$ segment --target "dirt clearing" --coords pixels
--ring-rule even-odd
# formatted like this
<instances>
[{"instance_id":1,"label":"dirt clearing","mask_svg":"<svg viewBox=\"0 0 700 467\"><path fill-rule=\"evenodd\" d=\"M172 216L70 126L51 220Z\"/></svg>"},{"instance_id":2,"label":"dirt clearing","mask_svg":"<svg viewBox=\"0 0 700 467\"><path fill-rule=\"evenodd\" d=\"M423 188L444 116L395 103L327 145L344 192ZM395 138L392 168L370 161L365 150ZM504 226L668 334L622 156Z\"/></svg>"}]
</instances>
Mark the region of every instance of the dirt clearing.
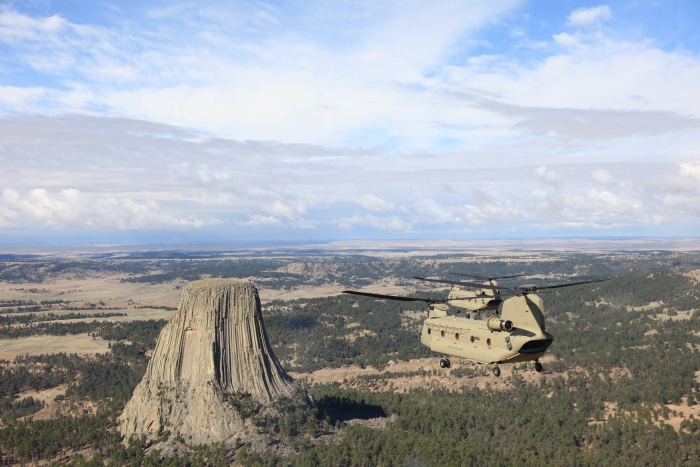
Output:
<instances>
[{"instance_id":1,"label":"dirt clearing","mask_svg":"<svg viewBox=\"0 0 700 467\"><path fill-rule=\"evenodd\" d=\"M64 395L68 387L66 384L65 384L48 389L39 391L29 391L23 392L19 394L18 399L22 399L26 398L31 397L36 400L40 400L47 404L49 404L53 402L57 396Z\"/></svg>"},{"instance_id":2,"label":"dirt clearing","mask_svg":"<svg viewBox=\"0 0 700 467\"><path fill-rule=\"evenodd\" d=\"M139 309L123 309L101 310L82 310L78 311L62 310L52 311L51 313L59 316L71 313L93 314L102 312L107 313L124 313L128 316L114 316L103 318L85 318L72 319L53 321L58 323L62 323L102 321L117 322L147 320L155 320L164 319L169 320L176 312L176 310L170 310L147 308L141 308ZM41 315L46 315L46 312L31 313L40 319Z\"/></svg>"},{"instance_id":3,"label":"dirt clearing","mask_svg":"<svg viewBox=\"0 0 700 467\"><path fill-rule=\"evenodd\" d=\"M496 377L492 374L490 365L476 363L458 359L452 359L452 369L440 369L438 358L427 358L390 362L382 371L372 367L361 368L355 365L344 366L339 368L324 368L308 373L288 372L295 379L304 378L311 384L341 383L342 387L373 391L384 391L405 392L412 388L427 387L442 387L457 391L462 387L484 387L488 385L494 388L506 388L511 384L507 379L515 373L531 383L544 376L547 380L557 376L566 376L565 373L547 372L546 363L555 360L550 356L546 356L541 360L546 370L542 373L535 372L530 363L526 369L518 370L521 364L500 366L502 373L500 377ZM471 376L455 376L461 369L469 369L475 374ZM410 374L419 371L427 372L427 374ZM450 374L456 369L455 375ZM375 375L379 378L370 378Z\"/></svg>"},{"instance_id":4,"label":"dirt clearing","mask_svg":"<svg viewBox=\"0 0 700 467\"><path fill-rule=\"evenodd\" d=\"M17 355L34 355L64 353L92 354L99 353L105 353L110 351L108 347L109 342L99 337L94 338L87 334L76 334L78 335L55 336L48 336L44 335L27 337L15 339L0 340L0 359L10 360L14 360Z\"/></svg>"}]
</instances>

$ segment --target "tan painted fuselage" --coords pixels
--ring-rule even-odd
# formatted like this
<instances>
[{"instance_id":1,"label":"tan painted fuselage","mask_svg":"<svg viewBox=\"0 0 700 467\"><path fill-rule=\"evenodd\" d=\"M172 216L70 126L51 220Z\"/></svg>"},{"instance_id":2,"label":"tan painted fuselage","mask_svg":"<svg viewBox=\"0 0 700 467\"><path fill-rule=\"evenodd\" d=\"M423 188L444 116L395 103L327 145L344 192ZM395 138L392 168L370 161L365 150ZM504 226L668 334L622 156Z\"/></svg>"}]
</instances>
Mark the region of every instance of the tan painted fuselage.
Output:
<instances>
[{"instance_id":1,"label":"tan painted fuselage","mask_svg":"<svg viewBox=\"0 0 700 467\"><path fill-rule=\"evenodd\" d=\"M486 319L475 319L458 316L448 316L446 305L430 305L429 316L425 321L421 331L421 342L435 352L488 364L513 363L537 360L542 357L553 340L553 336L545 331L545 324L542 299L535 294L528 294L507 299L503 302L500 316ZM506 331L508 321L512 322L512 329Z\"/></svg>"}]
</instances>

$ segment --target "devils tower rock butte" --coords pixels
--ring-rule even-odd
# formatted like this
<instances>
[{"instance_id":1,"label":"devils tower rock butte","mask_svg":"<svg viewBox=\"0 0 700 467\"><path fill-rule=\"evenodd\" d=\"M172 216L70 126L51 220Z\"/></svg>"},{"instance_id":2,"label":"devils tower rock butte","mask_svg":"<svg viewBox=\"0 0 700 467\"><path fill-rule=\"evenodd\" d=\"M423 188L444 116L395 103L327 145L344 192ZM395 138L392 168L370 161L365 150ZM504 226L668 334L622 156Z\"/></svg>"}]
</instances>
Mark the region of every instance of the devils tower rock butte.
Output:
<instances>
[{"instance_id":1,"label":"devils tower rock butte","mask_svg":"<svg viewBox=\"0 0 700 467\"><path fill-rule=\"evenodd\" d=\"M161 332L153 355L143 379L134 392L119 418L120 430L127 440L133 435L142 436L153 439L166 430L180 434L191 443L196 444L224 441L241 430L246 422L227 400L231 394L247 393L260 404L267 404L282 397L291 397L296 389L294 382L282 369L269 344L265 330L257 290L252 283L228 279L208 279L190 283L183 291L179 309Z\"/></svg>"}]
</instances>

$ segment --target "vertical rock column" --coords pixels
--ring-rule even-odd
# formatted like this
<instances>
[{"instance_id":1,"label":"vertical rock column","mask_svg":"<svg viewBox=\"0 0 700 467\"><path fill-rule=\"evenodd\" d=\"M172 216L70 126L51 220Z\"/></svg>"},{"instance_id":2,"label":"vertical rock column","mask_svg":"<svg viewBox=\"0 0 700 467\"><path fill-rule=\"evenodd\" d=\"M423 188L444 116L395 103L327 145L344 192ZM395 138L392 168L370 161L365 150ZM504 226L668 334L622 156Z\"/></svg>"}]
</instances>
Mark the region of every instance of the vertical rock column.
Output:
<instances>
[{"instance_id":1,"label":"vertical rock column","mask_svg":"<svg viewBox=\"0 0 700 467\"><path fill-rule=\"evenodd\" d=\"M127 437L144 434L151 439L164 430L181 433L187 442L204 443L225 440L243 427L244 422L226 401L228 393L248 392L259 402L264 404L279 398L292 395L295 389L293 381L282 369L269 344L265 331L257 289L251 283L227 279L208 279L190 283L183 291L179 310L161 331L153 357L141 382L119 418L121 433Z\"/></svg>"}]
</instances>

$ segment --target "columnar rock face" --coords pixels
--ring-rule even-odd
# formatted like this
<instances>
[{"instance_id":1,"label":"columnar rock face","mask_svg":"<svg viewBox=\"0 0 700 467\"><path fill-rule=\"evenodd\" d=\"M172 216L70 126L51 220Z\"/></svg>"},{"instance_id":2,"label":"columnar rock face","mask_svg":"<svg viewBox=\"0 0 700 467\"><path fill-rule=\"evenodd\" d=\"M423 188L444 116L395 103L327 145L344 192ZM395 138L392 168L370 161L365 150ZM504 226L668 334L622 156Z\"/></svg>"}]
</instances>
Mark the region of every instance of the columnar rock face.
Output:
<instances>
[{"instance_id":1,"label":"columnar rock face","mask_svg":"<svg viewBox=\"0 0 700 467\"><path fill-rule=\"evenodd\" d=\"M226 400L229 395L244 392L263 404L279 398L292 396L296 388L292 380L282 369L267 340L257 290L252 283L226 279L209 279L190 283L183 291L179 310L162 330L145 375L119 418L121 432L127 439L132 435L155 437L164 430L180 434L189 442L196 444L225 440L241 429L245 422Z\"/></svg>"}]
</instances>

